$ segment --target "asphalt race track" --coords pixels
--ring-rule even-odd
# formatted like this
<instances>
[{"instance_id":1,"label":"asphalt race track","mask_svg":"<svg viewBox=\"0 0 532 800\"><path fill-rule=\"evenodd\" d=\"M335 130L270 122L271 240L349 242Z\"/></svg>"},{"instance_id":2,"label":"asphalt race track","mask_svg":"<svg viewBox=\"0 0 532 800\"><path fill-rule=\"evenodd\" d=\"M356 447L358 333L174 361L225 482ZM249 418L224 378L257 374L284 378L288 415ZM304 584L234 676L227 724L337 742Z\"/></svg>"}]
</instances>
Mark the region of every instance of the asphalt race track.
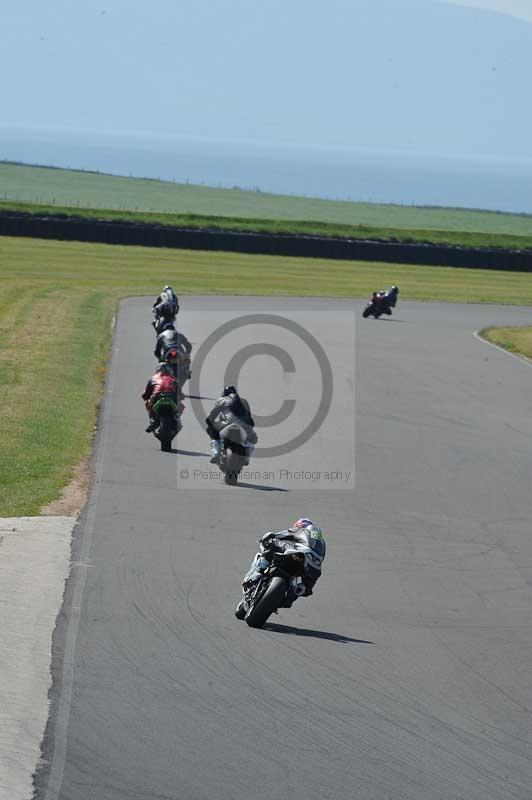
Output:
<instances>
[{"instance_id":1,"label":"asphalt race track","mask_svg":"<svg viewBox=\"0 0 532 800\"><path fill-rule=\"evenodd\" d=\"M124 301L119 315L95 455L92 493L75 534L74 563L54 643L54 704L43 754L49 765L37 775L38 800L327 800L530 800L532 793L532 548L530 513L532 466L532 370L529 365L478 340L472 333L487 324L531 324L531 309L400 303L391 320L362 320L363 302L318 301L331 325L347 307L356 311L356 489L344 490L260 484L235 487L177 489L176 469L208 466L208 440L187 406L177 455L160 453L155 438L144 433L146 415L139 395L155 364L148 298ZM321 522L329 546L323 574L314 595L279 613L265 630L254 630L233 618L241 577L263 531L281 528L301 514ZM312 311L318 300L183 298L179 322L197 350L207 332L210 308L288 314L294 306ZM263 359L250 360L243 395L269 412L278 407ZM339 413L332 421L336 434L316 439L325 462L342 443L344 421ZM222 388L213 380L212 397Z\"/></svg>"}]
</instances>

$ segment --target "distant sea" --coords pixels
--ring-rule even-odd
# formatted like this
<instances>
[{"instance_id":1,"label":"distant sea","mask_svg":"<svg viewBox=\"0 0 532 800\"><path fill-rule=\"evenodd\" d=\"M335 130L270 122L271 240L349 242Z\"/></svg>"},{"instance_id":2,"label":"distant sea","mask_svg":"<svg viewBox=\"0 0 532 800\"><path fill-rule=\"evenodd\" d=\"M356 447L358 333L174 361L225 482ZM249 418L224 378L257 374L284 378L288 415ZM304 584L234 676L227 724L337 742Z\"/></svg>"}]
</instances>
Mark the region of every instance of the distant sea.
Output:
<instances>
[{"instance_id":1,"label":"distant sea","mask_svg":"<svg viewBox=\"0 0 532 800\"><path fill-rule=\"evenodd\" d=\"M0 159L27 163L96 171L134 177L144 177L217 187L248 189L271 193L367 202L472 208L527 213L532 213L532 159L507 159L488 157L450 157L394 151L387 152L358 148L331 148L254 143L220 142L146 133L128 134L79 131L26 130L0 127Z\"/></svg>"}]
</instances>

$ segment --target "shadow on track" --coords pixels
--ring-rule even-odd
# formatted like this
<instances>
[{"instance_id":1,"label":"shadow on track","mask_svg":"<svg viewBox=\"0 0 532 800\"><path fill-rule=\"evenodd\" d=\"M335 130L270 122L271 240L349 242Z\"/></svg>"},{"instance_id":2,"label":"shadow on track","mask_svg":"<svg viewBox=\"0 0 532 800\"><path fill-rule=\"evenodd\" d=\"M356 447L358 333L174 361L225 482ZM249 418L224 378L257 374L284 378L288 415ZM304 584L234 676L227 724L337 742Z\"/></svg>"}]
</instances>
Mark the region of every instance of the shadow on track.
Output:
<instances>
[{"instance_id":1,"label":"shadow on track","mask_svg":"<svg viewBox=\"0 0 532 800\"><path fill-rule=\"evenodd\" d=\"M210 457L211 453L205 453L172 448L171 452L182 455L194 457Z\"/></svg>"},{"instance_id":2,"label":"shadow on track","mask_svg":"<svg viewBox=\"0 0 532 800\"><path fill-rule=\"evenodd\" d=\"M273 632L299 636L319 638L341 643L375 644L367 640L360 640L334 633L317 630L298 628L267 622L264 627L264 630L269 630Z\"/></svg>"},{"instance_id":3,"label":"shadow on track","mask_svg":"<svg viewBox=\"0 0 532 800\"><path fill-rule=\"evenodd\" d=\"M384 317L380 317L377 319L372 321L377 322L383 322L381 321L387 322L410 323L410 320L408 320L397 318Z\"/></svg>"},{"instance_id":4,"label":"shadow on track","mask_svg":"<svg viewBox=\"0 0 532 800\"><path fill-rule=\"evenodd\" d=\"M208 400L210 400L214 402L220 398L213 397L194 395L188 395L184 394L185 399Z\"/></svg>"},{"instance_id":5,"label":"shadow on track","mask_svg":"<svg viewBox=\"0 0 532 800\"><path fill-rule=\"evenodd\" d=\"M281 492L289 492L290 490L279 487L261 485L239 482L237 485L237 487L247 488L261 491L274 492L274 491Z\"/></svg>"}]
</instances>

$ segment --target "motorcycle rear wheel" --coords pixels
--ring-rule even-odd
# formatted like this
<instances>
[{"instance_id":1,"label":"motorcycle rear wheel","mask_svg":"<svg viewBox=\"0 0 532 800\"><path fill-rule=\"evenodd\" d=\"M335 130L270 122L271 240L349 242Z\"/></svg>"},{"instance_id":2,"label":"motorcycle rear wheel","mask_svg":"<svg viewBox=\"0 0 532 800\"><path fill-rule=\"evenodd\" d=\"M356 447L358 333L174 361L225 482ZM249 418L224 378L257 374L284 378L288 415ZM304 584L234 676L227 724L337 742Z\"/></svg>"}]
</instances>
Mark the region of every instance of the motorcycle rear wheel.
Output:
<instances>
[{"instance_id":1,"label":"motorcycle rear wheel","mask_svg":"<svg viewBox=\"0 0 532 800\"><path fill-rule=\"evenodd\" d=\"M287 584L285 580L279 576L275 576L271 580L270 584L258 602L250 610L244 619L249 627L260 628L264 625L272 613L277 610L286 596L287 588Z\"/></svg>"},{"instance_id":2,"label":"motorcycle rear wheel","mask_svg":"<svg viewBox=\"0 0 532 800\"><path fill-rule=\"evenodd\" d=\"M171 452L171 445L174 434L172 420L169 415L163 415L161 418L158 436L160 440L160 448L162 452Z\"/></svg>"},{"instance_id":3,"label":"motorcycle rear wheel","mask_svg":"<svg viewBox=\"0 0 532 800\"><path fill-rule=\"evenodd\" d=\"M240 472L244 464L244 460L242 456L234 452L227 448L225 483L228 485L237 485Z\"/></svg>"}]
</instances>

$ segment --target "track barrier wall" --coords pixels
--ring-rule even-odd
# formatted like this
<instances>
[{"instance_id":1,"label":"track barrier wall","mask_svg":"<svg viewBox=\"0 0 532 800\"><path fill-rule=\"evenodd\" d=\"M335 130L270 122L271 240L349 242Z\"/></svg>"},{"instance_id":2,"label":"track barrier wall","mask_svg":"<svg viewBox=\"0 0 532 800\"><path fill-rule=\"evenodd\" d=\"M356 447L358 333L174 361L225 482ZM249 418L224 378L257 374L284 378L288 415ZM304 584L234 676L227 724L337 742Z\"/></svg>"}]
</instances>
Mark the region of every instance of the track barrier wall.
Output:
<instances>
[{"instance_id":1,"label":"track barrier wall","mask_svg":"<svg viewBox=\"0 0 532 800\"><path fill-rule=\"evenodd\" d=\"M98 243L186 249L329 259L338 259L516 271L532 272L532 250L520 251L413 243L390 242L282 234L255 233L206 229L189 229L145 223L91 219L78 217L48 216L3 212L0 216L0 235Z\"/></svg>"}]
</instances>

